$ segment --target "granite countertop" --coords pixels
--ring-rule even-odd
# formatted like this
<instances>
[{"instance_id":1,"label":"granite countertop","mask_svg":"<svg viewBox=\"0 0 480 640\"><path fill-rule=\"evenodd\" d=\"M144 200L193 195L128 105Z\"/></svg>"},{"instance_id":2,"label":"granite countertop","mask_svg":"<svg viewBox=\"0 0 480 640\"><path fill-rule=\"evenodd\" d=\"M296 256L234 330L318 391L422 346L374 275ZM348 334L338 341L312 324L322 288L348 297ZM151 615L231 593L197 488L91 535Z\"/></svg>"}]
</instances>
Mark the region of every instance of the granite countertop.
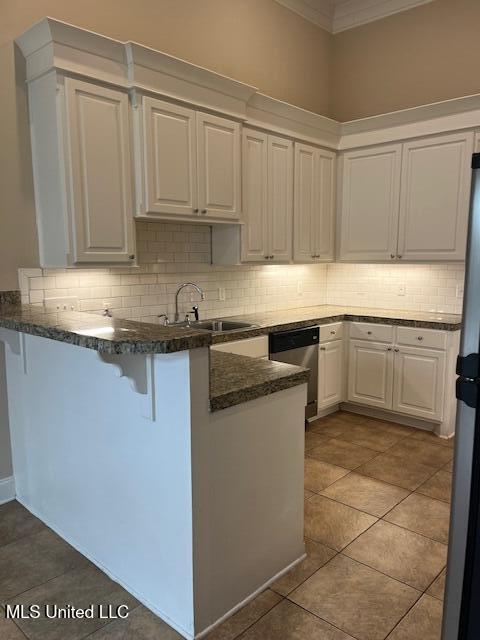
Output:
<instances>
[{"instance_id":1,"label":"granite countertop","mask_svg":"<svg viewBox=\"0 0 480 640\"><path fill-rule=\"evenodd\" d=\"M217 411L308 382L309 374L309 369L279 362L210 350L210 408L212 412Z\"/></svg>"},{"instance_id":2,"label":"granite countertop","mask_svg":"<svg viewBox=\"0 0 480 640\"><path fill-rule=\"evenodd\" d=\"M56 312L46 311L43 306L12 304L0 304L0 327L56 340L110 354L135 353L169 353L211 345L211 333L193 328L178 327L115 319L85 312Z\"/></svg>"},{"instance_id":3,"label":"granite countertop","mask_svg":"<svg viewBox=\"0 0 480 640\"><path fill-rule=\"evenodd\" d=\"M318 306L236 316L228 319L253 323L255 327L229 332L217 333L212 336L212 343L215 344L267 334L276 331L283 331L311 326L343 321L352 321L378 323L453 331L461 330L462 326L462 316L455 314L447 314L360 307L352 307L329 305L320 305Z\"/></svg>"}]
</instances>

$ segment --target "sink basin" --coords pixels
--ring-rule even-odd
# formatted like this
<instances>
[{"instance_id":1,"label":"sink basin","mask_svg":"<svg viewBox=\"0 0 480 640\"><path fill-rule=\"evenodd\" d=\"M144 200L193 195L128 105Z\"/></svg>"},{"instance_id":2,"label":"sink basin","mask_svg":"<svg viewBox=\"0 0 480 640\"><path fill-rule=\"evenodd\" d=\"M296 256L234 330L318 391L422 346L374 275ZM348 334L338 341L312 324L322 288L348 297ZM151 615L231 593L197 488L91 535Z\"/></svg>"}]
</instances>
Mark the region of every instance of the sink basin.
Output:
<instances>
[{"instance_id":1,"label":"sink basin","mask_svg":"<svg viewBox=\"0 0 480 640\"><path fill-rule=\"evenodd\" d=\"M195 327L201 329L210 331L215 332L232 331L252 328L257 326L247 322L224 320L208 320L206 321L201 321L194 324Z\"/></svg>"},{"instance_id":2,"label":"sink basin","mask_svg":"<svg viewBox=\"0 0 480 640\"><path fill-rule=\"evenodd\" d=\"M184 321L173 324L169 326L183 327L187 327L209 331L213 332L236 331L247 329L255 328L257 325L246 322L219 319L217 320L208 320L196 322L194 321L188 323Z\"/></svg>"}]
</instances>

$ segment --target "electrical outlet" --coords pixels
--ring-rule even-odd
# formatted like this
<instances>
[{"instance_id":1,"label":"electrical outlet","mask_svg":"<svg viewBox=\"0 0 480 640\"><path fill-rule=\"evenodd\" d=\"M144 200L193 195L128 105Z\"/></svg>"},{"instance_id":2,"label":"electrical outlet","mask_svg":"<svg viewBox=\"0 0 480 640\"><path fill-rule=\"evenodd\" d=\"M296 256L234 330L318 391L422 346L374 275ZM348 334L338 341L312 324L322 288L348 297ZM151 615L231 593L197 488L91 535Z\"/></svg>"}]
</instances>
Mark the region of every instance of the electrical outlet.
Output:
<instances>
[{"instance_id":1,"label":"electrical outlet","mask_svg":"<svg viewBox=\"0 0 480 640\"><path fill-rule=\"evenodd\" d=\"M458 298L462 298L464 294L464 285L462 284L458 284L456 287L456 297Z\"/></svg>"},{"instance_id":2,"label":"electrical outlet","mask_svg":"<svg viewBox=\"0 0 480 640\"><path fill-rule=\"evenodd\" d=\"M46 311L78 311L78 298L75 296L68 296L64 297L53 297L44 299L44 307Z\"/></svg>"},{"instance_id":3,"label":"electrical outlet","mask_svg":"<svg viewBox=\"0 0 480 640\"><path fill-rule=\"evenodd\" d=\"M406 294L406 285L404 284L399 284L397 287L397 295L400 296L405 296Z\"/></svg>"},{"instance_id":4,"label":"electrical outlet","mask_svg":"<svg viewBox=\"0 0 480 640\"><path fill-rule=\"evenodd\" d=\"M218 292L218 300L221 301L225 301L226 299L226 292L224 287L219 287Z\"/></svg>"}]
</instances>

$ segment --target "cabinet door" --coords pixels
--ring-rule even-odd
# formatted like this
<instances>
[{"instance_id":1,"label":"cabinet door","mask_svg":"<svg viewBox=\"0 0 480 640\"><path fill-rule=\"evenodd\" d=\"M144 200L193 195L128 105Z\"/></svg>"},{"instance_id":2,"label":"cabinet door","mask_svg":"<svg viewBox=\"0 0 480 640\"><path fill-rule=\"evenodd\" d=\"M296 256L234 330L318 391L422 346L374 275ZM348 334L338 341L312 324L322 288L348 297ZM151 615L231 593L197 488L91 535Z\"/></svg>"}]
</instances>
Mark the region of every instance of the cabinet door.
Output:
<instances>
[{"instance_id":1,"label":"cabinet door","mask_svg":"<svg viewBox=\"0 0 480 640\"><path fill-rule=\"evenodd\" d=\"M257 261L266 262L268 258L268 232L267 217L268 213L267 202L267 175L268 153L268 136L260 132L244 128L242 136L242 191L243 209L242 242L242 261L253 262Z\"/></svg>"},{"instance_id":2,"label":"cabinet door","mask_svg":"<svg viewBox=\"0 0 480 640\"><path fill-rule=\"evenodd\" d=\"M464 260L465 256L471 176L470 163L473 146L473 133L467 132L458 134L437 136L432 138L416 140L405 143L403 148L398 255L407 260Z\"/></svg>"},{"instance_id":3,"label":"cabinet door","mask_svg":"<svg viewBox=\"0 0 480 640\"><path fill-rule=\"evenodd\" d=\"M318 399L318 408L324 408L343 401L343 343L342 339L322 344L319 348Z\"/></svg>"},{"instance_id":4,"label":"cabinet door","mask_svg":"<svg viewBox=\"0 0 480 640\"><path fill-rule=\"evenodd\" d=\"M268 135L268 223L269 253L274 261L288 261L292 258L293 208L293 143L286 139Z\"/></svg>"},{"instance_id":5,"label":"cabinet door","mask_svg":"<svg viewBox=\"0 0 480 640\"><path fill-rule=\"evenodd\" d=\"M443 416L445 367L445 352L417 348L401 347L395 356L393 407L394 411L407 414L429 420L441 421Z\"/></svg>"},{"instance_id":6,"label":"cabinet door","mask_svg":"<svg viewBox=\"0 0 480 640\"><path fill-rule=\"evenodd\" d=\"M316 204L314 220L315 226L315 250L316 260L328 261L334 259L334 234L336 167L336 154L322 149L318 149L316 155Z\"/></svg>"},{"instance_id":7,"label":"cabinet door","mask_svg":"<svg viewBox=\"0 0 480 640\"><path fill-rule=\"evenodd\" d=\"M151 98L145 97L143 101L144 147L145 212L191 215L195 213L197 196L196 179L195 111Z\"/></svg>"},{"instance_id":8,"label":"cabinet door","mask_svg":"<svg viewBox=\"0 0 480 640\"><path fill-rule=\"evenodd\" d=\"M342 183L340 213L340 241L339 256L340 260L365 261L376 260L381 261L392 260L396 256L401 164L401 145L397 144L347 152L341 157L341 177Z\"/></svg>"},{"instance_id":9,"label":"cabinet door","mask_svg":"<svg viewBox=\"0 0 480 640\"><path fill-rule=\"evenodd\" d=\"M132 183L132 163L129 145L129 104L127 94L122 92L74 79L66 78L65 83L66 109L66 134L69 149L71 177L71 213L72 219L74 263L94 262L130 262L134 250Z\"/></svg>"},{"instance_id":10,"label":"cabinet door","mask_svg":"<svg viewBox=\"0 0 480 640\"><path fill-rule=\"evenodd\" d=\"M314 262L316 229L314 223L315 219L316 197L315 148L301 143L295 143L294 176L294 260L305 263Z\"/></svg>"},{"instance_id":11,"label":"cabinet door","mask_svg":"<svg viewBox=\"0 0 480 640\"><path fill-rule=\"evenodd\" d=\"M200 211L200 215L211 218L239 219L241 207L240 186L241 160L240 151L240 125L233 121L207 114L196 113L197 131L198 204Z\"/></svg>"},{"instance_id":12,"label":"cabinet door","mask_svg":"<svg viewBox=\"0 0 480 640\"><path fill-rule=\"evenodd\" d=\"M382 343L354 340L349 340L349 347L348 399L351 402L387 409L392 409L393 369L393 348Z\"/></svg>"}]
</instances>

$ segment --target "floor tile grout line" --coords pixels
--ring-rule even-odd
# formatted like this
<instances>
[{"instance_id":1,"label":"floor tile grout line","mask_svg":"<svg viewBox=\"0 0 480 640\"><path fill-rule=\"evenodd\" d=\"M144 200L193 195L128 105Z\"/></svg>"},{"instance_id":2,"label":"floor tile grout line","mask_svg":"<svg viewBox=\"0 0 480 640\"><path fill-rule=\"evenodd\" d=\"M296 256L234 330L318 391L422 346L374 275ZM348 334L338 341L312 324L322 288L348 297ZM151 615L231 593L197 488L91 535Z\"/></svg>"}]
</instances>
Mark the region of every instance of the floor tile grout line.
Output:
<instances>
[{"instance_id":1,"label":"floor tile grout line","mask_svg":"<svg viewBox=\"0 0 480 640\"><path fill-rule=\"evenodd\" d=\"M116 622L125 622L129 619L124 620L107 620L105 624L98 628L90 632L86 635L75 639L76 640L86 640L102 629L104 629L110 625L115 623ZM142 606L144 606L140 601L139 604L130 611L129 612L129 616L131 614Z\"/></svg>"},{"instance_id":2,"label":"floor tile grout line","mask_svg":"<svg viewBox=\"0 0 480 640\"><path fill-rule=\"evenodd\" d=\"M287 598L281 594L274 592L277 595L281 597L281 600L276 603L266 611L257 619L249 625L238 634L232 637L231 640L240 640L243 635L247 633L247 631L255 625L273 610ZM264 594L269 588L269 587L263 592ZM208 640L208 635L205 639Z\"/></svg>"},{"instance_id":3,"label":"floor tile grout line","mask_svg":"<svg viewBox=\"0 0 480 640\"><path fill-rule=\"evenodd\" d=\"M324 622L343 633L351 636L355 640L362 640L357 636L353 635L351 632L341 628L325 618L323 618L317 614L311 611L302 605L292 600L287 596L286 599L293 604L301 609L307 613Z\"/></svg>"},{"instance_id":4,"label":"floor tile grout line","mask_svg":"<svg viewBox=\"0 0 480 640\"><path fill-rule=\"evenodd\" d=\"M430 537L426 535L413 530L408 528L408 527L400 525L396 523L388 521L383 518L379 518L379 520L381 520L387 524L398 527L399 528L409 532L417 535L430 541L439 543L448 548L448 542L446 543L443 542Z\"/></svg>"}]
</instances>

